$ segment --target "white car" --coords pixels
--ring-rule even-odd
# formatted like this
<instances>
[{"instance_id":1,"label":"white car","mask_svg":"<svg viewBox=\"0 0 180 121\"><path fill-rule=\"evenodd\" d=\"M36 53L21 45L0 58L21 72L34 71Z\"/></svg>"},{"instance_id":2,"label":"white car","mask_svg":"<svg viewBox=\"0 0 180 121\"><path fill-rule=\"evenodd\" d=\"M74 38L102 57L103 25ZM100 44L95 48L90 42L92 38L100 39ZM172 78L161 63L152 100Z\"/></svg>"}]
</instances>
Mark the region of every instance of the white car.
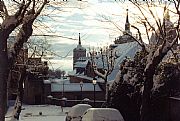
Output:
<instances>
[{"instance_id":1,"label":"white car","mask_svg":"<svg viewBox=\"0 0 180 121\"><path fill-rule=\"evenodd\" d=\"M69 111L66 117L66 121L80 121L82 116L86 110L92 107L91 105L87 104L78 104L74 106L69 110Z\"/></svg>"},{"instance_id":2,"label":"white car","mask_svg":"<svg viewBox=\"0 0 180 121\"><path fill-rule=\"evenodd\" d=\"M84 114L82 117L82 121L124 121L123 117L122 116L118 110L113 108L89 108Z\"/></svg>"}]
</instances>

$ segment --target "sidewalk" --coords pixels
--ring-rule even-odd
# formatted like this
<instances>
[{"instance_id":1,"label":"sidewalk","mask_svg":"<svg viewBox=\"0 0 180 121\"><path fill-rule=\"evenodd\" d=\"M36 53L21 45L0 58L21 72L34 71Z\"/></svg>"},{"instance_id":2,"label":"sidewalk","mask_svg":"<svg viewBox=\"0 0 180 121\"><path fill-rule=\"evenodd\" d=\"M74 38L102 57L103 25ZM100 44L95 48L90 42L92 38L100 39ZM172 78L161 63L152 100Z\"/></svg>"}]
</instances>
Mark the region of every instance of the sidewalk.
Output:
<instances>
[{"instance_id":1,"label":"sidewalk","mask_svg":"<svg viewBox=\"0 0 180 121\"><path fill-rule=\"evenodd\" d=\"M19 121L65 121L66 114L64 113L69 111L70 107L64 107L63 109L63 113L61 107L62 106L48 105L23 105L21 114L20 115ZM12 116L13 107L10 107L7 112L5 121L18 121L16 120L11 120Z\"/></svg>"}]
</instances>

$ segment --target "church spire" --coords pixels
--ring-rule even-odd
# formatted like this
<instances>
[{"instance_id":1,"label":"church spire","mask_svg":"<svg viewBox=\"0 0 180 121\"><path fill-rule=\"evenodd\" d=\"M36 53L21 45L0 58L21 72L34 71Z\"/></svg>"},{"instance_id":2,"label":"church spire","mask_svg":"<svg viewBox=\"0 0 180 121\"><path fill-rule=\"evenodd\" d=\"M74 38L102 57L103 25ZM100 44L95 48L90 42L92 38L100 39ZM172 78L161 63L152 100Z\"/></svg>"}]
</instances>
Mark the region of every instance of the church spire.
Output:
<instances>
[{"instance_id":1,"label":"church spire","mask_svg":"<svg viewBox=\"0 0 180 121\"><path fill-rule=\"evenodd\" d=\"M125 26L125 30L126 32L130 32L130 26L128 14L128 9L126 9L127 13Z\"/></svg>"},{"instance_id":2,"label":"church spire","mask_svg":"<svg viewBox=\"0 0 180 121\"><path fill-rule=\"evenodd\" d=\"M79 32L79 45L81 45L81 41L80 34Z\"/></svg>"}]
</instances>

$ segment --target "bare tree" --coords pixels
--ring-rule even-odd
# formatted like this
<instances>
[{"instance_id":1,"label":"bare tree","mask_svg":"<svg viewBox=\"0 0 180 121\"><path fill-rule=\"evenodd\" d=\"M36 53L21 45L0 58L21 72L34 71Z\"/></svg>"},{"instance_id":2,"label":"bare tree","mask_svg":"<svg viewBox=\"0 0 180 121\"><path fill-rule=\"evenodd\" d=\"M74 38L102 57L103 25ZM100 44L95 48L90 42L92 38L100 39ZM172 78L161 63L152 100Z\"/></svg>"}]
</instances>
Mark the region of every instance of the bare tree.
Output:
<instances>
[{"instance_id":1,"label":"bare tree","mask_svg":"<svg viewBox=\"0 0 180 121\"><path fill-rule=\"evenodd\" d=\"M94 51L90 52L90 56L92 64L92 68L94 71L95 75L103 79L104 81L106 94L105 97L106 102L108 97L109 86L107 82L108 75L110 75L114 69L114 67L116 63L115 61L117 58L116 50L111 49L113 48L105 47L104 49L102 48L101 47L100 52L96 52Z\"/></svg>"},{"instance_id":2,"label":"bare tree","mask_svg":"<svg viewBox=\"0 0 180 121\"><path fill-rule=\"evenodd\" d=\"M2 22L0 25L0 56L2 58L4 58L0 60L0 103L0 115L0 121L4 121L7 99L7 81L9 73L12 68L16 62L18 56L23 46L28 40L32 34L33 33L33 29L39 27L33 25L37 19L37 18L41 13L43 16L50 17L47 12L42 12L46 5L48 5L48 7L53 7L55 11L56 10L61 11L60 7L67 4L68 2L59 1L61 2L45 0L9 0L8 2L3 0L0 0L0 16L2 20ZM22 66L24 67L19 70L18 70L20 78L18 80L18 91L17 100L15 106L15 110L13 116L18 119L21 110L22 96L22 83L25 77L26 77L22 70L26 70L26 66ZM13 43L13 47L11 49L7 49L7 40L12 32L16 32L15 39L15 43ZM43 51L43 52L38 55L42 56L45 54L43 53L47 48L42 47ZM75 8L78 7L77 5ZM82 8L81 6L80 9Z\"/></svg>"},{"instance_id":3,"label":"bare tree","mask_svg":"<svg viewBox=\"0 0 180 121\"><path fill-rule=\"evenodd\" d=\"M9 72L17 57L20 51L24 44L32 34L33 30L32 27L33 23L38 16L40 14L44 7L48 2L47 0L40 1L30 0L15 0L13 1L17 6L17 11L13 13L15 14L9 15L7 8L7 7L4 2L5 1L1 1L0 0L2 9L1 12L1 16L3 20L0 27L0 39L1 37L0 44L0 57L3 58L0 62L0 83L1 87L0 93L1 91L0 98L0 103L1 101L0 108L0 120L3 121L4 121L5 117L5 113L7 98L7 81ZM13 48L9 54L9 56L7 52L7 40L9 37L9 36L19 25L20 27L20 29L16 38L16 41ZM17 105L15 113L18 113L20 109L21 106ZM22 97L18 97L19 100L16 102L21 102L21 98ZM23 77L22 74L21 77ZM21 82L20 80L22 79L18 80ZM18 87L21 88L21 87L22 86ZM22 94L18 95L20 96ZM15 115L14 118L16 118Z\"/></svg>"}]
</instances>

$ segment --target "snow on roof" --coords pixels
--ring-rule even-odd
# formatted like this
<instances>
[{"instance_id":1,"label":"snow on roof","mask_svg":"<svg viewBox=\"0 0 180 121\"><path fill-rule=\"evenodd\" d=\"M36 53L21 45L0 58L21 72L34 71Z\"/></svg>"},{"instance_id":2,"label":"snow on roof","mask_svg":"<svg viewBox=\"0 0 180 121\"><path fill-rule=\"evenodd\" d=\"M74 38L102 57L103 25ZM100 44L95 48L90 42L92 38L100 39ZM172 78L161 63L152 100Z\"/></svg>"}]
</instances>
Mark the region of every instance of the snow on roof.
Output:
<instances>
[{"instance_id":1,"label":"snow on roof","mask_svg":"<svg viewBox=\"0 0 180 121\"><path fill-rule=\"evenodd\" d=\"M78 61L76 62L74 67L77 68L77 67L84 68L87 66L88 60L85 61L81 62L83 61Z\"/></svg>"},{"instance_id":2,"label":"snow on roof","mask_svg":"<svg viewBox=\"0 0 180 121\"><path fill-rule=\"evenodd\" d=\"M93 62L96 64L97 68L101 69L100 68L107 68L107 60L106 56L103 55L102 57L102 54L98 53L97 56L96 54L94 58L93 56ZM104 62L104 67L103 67L103 63L101 62ZM91 62L91 59L88 60ZM102 59L103 59L103 60L102 61Z\"/></svg>"},{"instance_id":3,"label":"snow on roof","mask_svg":"<svg viewBox=\"0 0 180 121\"><path fill-rule=\"evenodd\" d=\"M62 83L67 84L71 83L70 82L69 78L63 79L62 77L61 79L57 78L52 78L54 79L50 78L47 80L43 80L44 84L49 84L53 83L64 84Z\"/></svg>"},{"instance_id":4,"label":"snow on roof","mask_svg":"<svg viewBox=\"0 0 180 121\"><path fill-rule=\"evenodd\" d=\"M76 60L79 61L84 61L89 60L89 57L80 57Z\"/></svg>"},{"instance_id":5,"label":"snow on roof","mask_svg":"<svg viewBox=\"0 0 180 121\"><path fill-rule=\"evenodd\" d=\"M86 110L92 107L91 105L87 104L79 104L75 105L69 110L68 115L69 116L78 118L78 117L83 115Z\"/></svg>"},{"instance_id":6,"label":"snow on roof","mask_svg":"<svg viewBox=\"0 0 180 121\"><path fill-rule=\"evenodd\" d=\"M116 74L117 74L119 70L119 66L120 64L126 57L133 58L136 52L141 49L141 48L137 42L130 42L128 43L120 44L115 48L119 57L116 59L116 63L114 69L110 75L108 76L108 80L114 80L116 76Z\"/></svg>"},{"instance_id":7,"label":"snow on roof","mask_svg":"<svg viewBox=\"0 0 180 121\"><path fill-rule=\"evenodd\" d=\"M51 79L51 82L53 83L64 84L62 83L66 84L69 84L71 82L67 79L60 78L62 79L54 78L56 79Z\"/></svg>"},{"instance_id":8,"label":"snow on roof","mask_svg":"<svg viewBox=\"0 0 180 121\"><path fill-rule=\"evenodd\" d=\"M64 88L64 92L80 92L81 90L80 83L72 83L66 84L52 83L51 86L51 92L62 92ZM94 91L94 85L91 83L83 83L82 91ZM102 91L98 84L96 84L95 87L95 91Z\"/></svg>"},{"instance_id":9,"label":"snow on roof","mask_svg":"<svg viewBox=\"0 0 180 121\"><path fill-rule=\"evenodd\" d=\"M78 77L89 80L93 80L93 78L91 77L89 77L85 75L81 74L82 75L77 75L77 77Z\"/></svg>"},{"instance_id":10,"label":"snow on roof","mask_svg":"<svg viewBox=\"0 0 180 121\"><path fill-rule=\"evenodd\" d=\"M116 60L116 63L114 69L110 75L108 76L108 80L114 80L119 70L119 66L122 61L127 57L129 58L133 58L136 52L141 49L141 48L137 42L130 42L126 43L120 44L115 44L114 52L115 50L118 57L119 56ZM103 56L99 54L98 53L94 59L95 64L96 63L97 68L103 68L102 57ZM78 61L77 64L76 68L77 67L84 67L84 69L86 65L88 61L88 60L86 62ZM71 74L69 75L73 75L83 78L90 80L92 80L92 78L81 74ZM105 55L104 57L104 66L106 69L107 65L107 63ZM111 46L113 46L112 44ZM89 61L91 61L90 59Z\"/></svg>"},{"instance_id":11,"label":"snow on roof","mask_svg":"<svg viewBox=\"0 0 180 121\"><path fill-rule=\"evenodd\" d=\"M88 75L84 75L84 72L80 73L70 74L69 75L78 77L83 79L92 80L94 79L91 77L86 76Z\"/></svg>"},{"instance_id":12,"label":"snow on roof","mask_svg":"<svg viewBox=\"0 0 180 121\"><path fill-rule=\"evenodd\" d=\"M52 82L49 80L43 80L44 84L50 84Z\"/></svg>"},{"instance_id":13,"label":"snow on roof","mask_svg":"<svg viewBox=\"0 0 180 121\"><path fill-rule=\"evenodd\" d=\"M137 42L127 42L129 43L118 44L114 44L114 48L115 46L114 51L116 51L116 54L119 56L116 61L115 69L118 69L119 71L119 64L126 58L124 57L128 57L133 58L136 52L141 48L138 44ZM94 57L94 61L96 64L97 68L103 68L102 57L102 55L101 54L97 54L95 58ZM103 55L104 59L103 57L104 61L104 67L107 68L107 63L106 59L108 59L104 56ZM109 46L113 46L113 44L111 45ZM116 72L117 74L117 71Z\"/></svg>"},{"instance_id":14,"label":"snow on roof","mask_svg":"<svg viewBox=\"0 0 180 121\"><path fill-rule=\"evenodd\" d=\"M117 109L111 108L89 108L84 114L82 118L82 121L124 121L124 120L121 114Z\"/></svg>"},{"instance_id":15,"label":"snow on roof","mask_svg":"<svg viewBox=\"0 0 180 121\"><path fill-rule=\"evenodd\" d=\"M72 75L76 74L76 69L72 70L74 71L70 71L69 70L68 75Z\"/></svg>"}]
</instances>

